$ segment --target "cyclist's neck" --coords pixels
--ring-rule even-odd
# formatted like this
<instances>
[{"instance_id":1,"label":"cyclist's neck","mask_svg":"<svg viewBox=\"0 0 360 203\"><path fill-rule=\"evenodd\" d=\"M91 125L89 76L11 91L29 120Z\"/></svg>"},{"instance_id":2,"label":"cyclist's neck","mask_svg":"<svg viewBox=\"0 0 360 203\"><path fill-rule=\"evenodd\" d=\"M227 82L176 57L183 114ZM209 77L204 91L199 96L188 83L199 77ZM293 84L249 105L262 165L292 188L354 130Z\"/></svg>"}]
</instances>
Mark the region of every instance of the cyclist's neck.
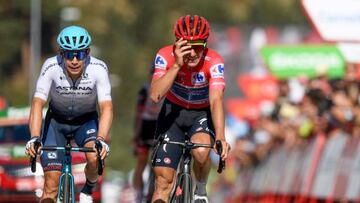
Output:
<instances>
[{"instance_id":1,"label":"cyclist's neck","mask_svg":"<svg viewBox=\"0 0 360 203\"><path fill-rule=\"evenodd\" d=\"M73 82L76 82L81 76L83 72L82 70L80 73L75 74L68 72L68 76L72 79Z\"/></svg>"}]
</instances>

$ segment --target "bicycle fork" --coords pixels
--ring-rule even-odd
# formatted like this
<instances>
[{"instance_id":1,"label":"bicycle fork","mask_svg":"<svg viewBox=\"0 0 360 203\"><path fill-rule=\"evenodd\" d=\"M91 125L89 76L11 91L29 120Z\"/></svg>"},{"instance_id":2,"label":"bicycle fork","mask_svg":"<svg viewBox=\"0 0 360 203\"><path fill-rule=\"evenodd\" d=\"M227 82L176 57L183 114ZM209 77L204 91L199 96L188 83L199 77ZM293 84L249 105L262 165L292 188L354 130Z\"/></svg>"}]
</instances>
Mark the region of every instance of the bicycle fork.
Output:
<instances>
[{"instance_id":1,"label":"bicycle fork","mask_svg":"<svg viewBox=\"0 0 360 203\"><path fill-rule=\"evenodd\" d=\"M188 202L190 203L192 200L192 186L191 167L191 163L192 157L189 149L183 149L185 150L183 158L183 163L182 167L179 172L176 186L175 191L175 195L177 199L179 198L183 201L180 201L186 203Z\"/></svg>"},{"instance_id":2,"label":"bicycle fork","mask_svg":"<svg viewBox=\"0 0 360 203\"><path fill-rule=\"evenodd\" d=\"M65 163L63 166L62 173L60 177L59 178L59 186L58 190L57 203L73 203L75 202L74 189L74 178L71 171L71 157L65 157Z\"/></svg>"}]
</instances>

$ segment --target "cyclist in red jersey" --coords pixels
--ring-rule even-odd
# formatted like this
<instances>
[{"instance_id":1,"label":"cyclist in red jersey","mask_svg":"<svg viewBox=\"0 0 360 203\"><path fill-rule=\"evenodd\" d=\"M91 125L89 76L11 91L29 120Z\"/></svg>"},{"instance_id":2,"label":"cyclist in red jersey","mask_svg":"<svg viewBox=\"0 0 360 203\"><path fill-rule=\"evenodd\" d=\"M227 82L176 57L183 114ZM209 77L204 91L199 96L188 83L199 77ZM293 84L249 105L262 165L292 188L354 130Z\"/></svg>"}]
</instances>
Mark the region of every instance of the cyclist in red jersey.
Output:
<instances>
[{"instance_id":1,"label":"cyclist in red jersey","mask_svg":"<svg viewBox=\"0 0 360 203\"><path fill-rule=\"evenodd\" d=\"M206 47L206 43L209 35L210 29L209 23L204 17L187 15L179 18L176 22L174 28L176 39L175 44L164 47L158 51L155 60L155 71L152 79L150 96L154 102L159 102L165 97L164 103L159 114L156 132L156 136L165 135L165 139L173 141L184 141L186 135L195 143L213 144L215 140L220 140L224 149L221 156L224 161L227 157L230 149L229 145L226 141L224 131L224 117L223 98L225 86L224 73L224 62L221 56L214 50ZM160 147L156 155L154 173L155 171L155 190L152 201L155 202L168 202L169 195L173 186L176 171L182 152L180 147L173 145L166 145ZM192 151L194 162L193 169L196 181L196 185L194 198L195 202L208 202L206 191L206 185L211 163L209 156L210 150L203 148L199 148Z\"/></svg>"}]
</instances>

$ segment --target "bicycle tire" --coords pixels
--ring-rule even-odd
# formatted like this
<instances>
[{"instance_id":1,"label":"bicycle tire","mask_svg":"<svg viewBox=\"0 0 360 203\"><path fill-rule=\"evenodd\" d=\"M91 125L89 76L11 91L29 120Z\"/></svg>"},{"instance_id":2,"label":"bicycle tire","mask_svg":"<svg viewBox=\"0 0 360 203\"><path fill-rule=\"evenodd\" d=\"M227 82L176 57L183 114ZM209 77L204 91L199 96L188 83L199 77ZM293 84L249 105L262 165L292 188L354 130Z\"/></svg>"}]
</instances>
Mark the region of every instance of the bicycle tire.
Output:
<instances>
[{"instance_id":1,"label":"bicycle tire","mask_svg":"<svg viewBox=\"0 0 360 203\"><path fill-rule=\"evenodd\" d=\"M181 190L181 186L180 181L181 183L180 177L181 179L180 174L177 174L176 179L176 181L171 193L170 203L180 203L182 191L179 190Z\"/></svg>"},{"instance_id":2,"label":"bicycle tire","mask_svg":"<svg viewBox=\"0 0 360 203\"><path fill-rule=\"evenodd\" d=\"M191 203L192 199L192 187L191 183L192 179L191 180L191 175L185 174L179 174L179 176L177 179L177 181L170 200L171 203Z\"/></svg>"},{"instance_id":3,"label":"bicycle tire","mask_svg":"<svg viewBox=\"0 0 360 203\"><path fill-rule=\"evenodd\" d=\"M67 173L65 173L63 177L64 178L62 191L63 199L63 203L71 203L71 193L70 191L71 187L70 189L71 178L69 174Z\"/></svg>"}]
</instances>

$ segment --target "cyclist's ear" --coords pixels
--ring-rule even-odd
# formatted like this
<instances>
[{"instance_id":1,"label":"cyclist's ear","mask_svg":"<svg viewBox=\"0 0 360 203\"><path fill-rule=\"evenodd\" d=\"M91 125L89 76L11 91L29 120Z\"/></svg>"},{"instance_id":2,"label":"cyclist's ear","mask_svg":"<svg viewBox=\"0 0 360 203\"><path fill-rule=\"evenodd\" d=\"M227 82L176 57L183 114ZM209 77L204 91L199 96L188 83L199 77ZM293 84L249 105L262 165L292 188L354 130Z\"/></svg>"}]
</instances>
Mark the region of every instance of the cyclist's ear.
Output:
<instances>
[{"instance_id":1,"label":"cyclist's ear","mask_svg":"<svg viewBox=\"0 0 360 203\"><path fill-rule=\"evenodd\" d=\"M58 52L62 57L64 54L64 53L62 49L58 48Z\"/></svg>"}]
</instances>

